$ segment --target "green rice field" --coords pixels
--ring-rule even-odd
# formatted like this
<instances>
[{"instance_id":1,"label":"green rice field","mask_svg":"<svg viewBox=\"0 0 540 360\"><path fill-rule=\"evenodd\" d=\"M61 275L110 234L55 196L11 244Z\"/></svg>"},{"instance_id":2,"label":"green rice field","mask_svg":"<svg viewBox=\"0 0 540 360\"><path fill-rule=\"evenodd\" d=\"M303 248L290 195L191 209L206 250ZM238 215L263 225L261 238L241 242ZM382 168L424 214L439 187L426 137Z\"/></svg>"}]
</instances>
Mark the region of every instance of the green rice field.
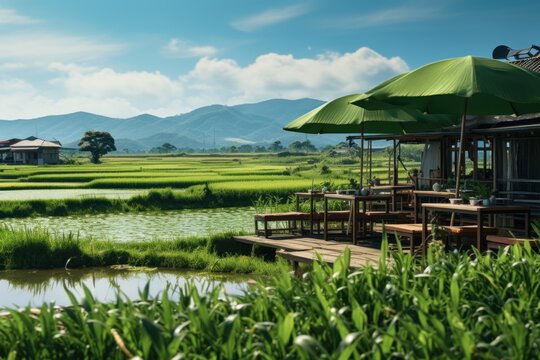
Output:
<instances>
[{"instance_id":1,"label":"green rice field","mask_svg":"<svg viewBox=\"0 0 540 360\"><path fill-rule=\"evenodd\" d=\"M279 157L275 155L250 155L233 154L229 155L200 155L175 157L135 156L125 156L105 157L102 164L92 164L83 159L81 165L23 166L0 165L0 190L45 189L145 189L166 188L183 189L207 183L217 189L238 190L270 189L274 188L289 189L293 191L316 187L323 181L332 181L337 185L359 176L359 159L351 158L327 158L320 155ZM372 176L384 179L388 179L388 160L381 154L374 158ZM409 162L411 169L418 164ZM403 169L402 178L407 175ZM322 168L329 168L329 173Z\"/></svg>"}]
</instances>

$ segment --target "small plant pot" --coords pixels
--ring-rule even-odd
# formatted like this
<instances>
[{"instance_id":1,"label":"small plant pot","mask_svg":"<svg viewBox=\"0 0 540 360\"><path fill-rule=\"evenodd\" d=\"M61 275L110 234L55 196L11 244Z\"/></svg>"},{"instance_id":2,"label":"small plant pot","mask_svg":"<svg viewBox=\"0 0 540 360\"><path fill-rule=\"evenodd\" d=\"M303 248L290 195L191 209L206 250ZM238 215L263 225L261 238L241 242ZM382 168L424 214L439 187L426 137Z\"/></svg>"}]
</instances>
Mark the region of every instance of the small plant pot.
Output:
<instances>
[{"instance_id":1,"label":"small plant pot","mask_svg":"<svg viewBox=\"0 0 540 360\"><path fill-rule=\"evenodd\" d=\"M336 194L346 194L345 190L336 190Z\"/></svg>"},{"instance_id":2,"label":"small plant pot","mask_svg":"<svg viewBox=\"0 0 540 360\"><path fill-rule=\"evenodd\" d=\"M470 205L477 206L481 205L482 201L483 200L475 199L470 199L469 201Z\"/></svg>"},{"instance_id":3,"label":"small plant pot","mask_svg":"<svg viewBox=\"0 0 540 360\"><path fill-rule=\"evenodd\" d=\"M442 185L438 183L434 183L432 187L433 191L438 192L440 192L442 188L441 186Z\"/></svg>"},{"instance_id":4,"label":"small plant pot","mask_svg":"<svg viewBox=\"0 0 540 360\"><path fill-rule=\"evenodd\" d=\"M369 195L369 190L370 192L369 188L362 188L360 192L360 193L362 196L366 196Z\"/></svg>"},{"instance_id":5,"label":"small plant pot","mask_svg":"<svg viewBox=\"0 0 540 360\"><path fill-rule=\"evenodd\" d=\"M490 203L489 199L483 199L482 201L482 205L485 206L489 206L490 204Z\"/></svg>"},{"instance_id":6,"label":"small plant pot","mask_svg":"<svg viewBox=\"0 0 540 360\"><path fill-rule=\"evenodd\" d=\"M463 202L464 201L460 198L450 198L449 200L451 204L457 205L458 204L462 204Z\"/></svg>"}]
</instances>

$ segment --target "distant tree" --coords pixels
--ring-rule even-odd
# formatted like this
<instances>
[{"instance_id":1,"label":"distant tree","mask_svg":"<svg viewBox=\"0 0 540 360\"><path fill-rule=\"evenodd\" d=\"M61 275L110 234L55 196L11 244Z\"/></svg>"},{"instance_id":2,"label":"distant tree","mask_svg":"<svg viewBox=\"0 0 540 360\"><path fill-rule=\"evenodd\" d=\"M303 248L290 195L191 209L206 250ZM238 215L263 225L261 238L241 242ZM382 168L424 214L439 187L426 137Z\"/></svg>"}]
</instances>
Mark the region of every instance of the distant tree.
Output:
<instances>
[{"instance_id":1,"label":"distant tree","mask_svg":"<svg viewBox=\"0 0 540 360\"><path fill-rule=\"evenodd\" d=\"M274 152L278 152L283 150L284 148L281 142L282 141L275 141L268 147L269 151Z\"/></svg>"},{"instance_id":2,"label":"distant tree","mask_svg":"<svg viewBox=\"0 0 540 360\"><path fill-rule=\"evenodd\" d=\"M129 148L125 148L123 149L124 153L129 154L130 152Z\"/></svg>"},{"instance_id":3,"label":"distant tree","mask_svg":"<svg viewBox=\"0 0 540 360\"><path fill-rule=\"evenodd\" d=\"M87 151L91 153L91 157L90 158L92 163L99 163L102 156L112 151L116 151L115 143L114 139L109 132L103 131L87 131L80 140L79 144L79 151Z\"/></svg>"},{"instance_id":4,"label":"distant tree","mask_svg":"<svg viewBox=\"0 0 540 360\"><path fill-rule=\"evenodd\" d=\"M295 151L301 151L303 149L302 142L300 141L294 141L289 145L289 149Z\"/></svg>"},{"instance_id":5,"label":"distant tree","mask_svg":"<svg viewBox=\"0 0 540 360\"><path fill-rule=\"evenodd\" d=\"M169 143L165 143L163 144L162 144L160 148L161 148L163 153L173 153L177 151L177 147Z\"/></svg>"},{"instance_id":6,"label":"distant tree","mask_svg":"<svg viewBox=\"0 0 540 360\"><path fill-rule=\"evenodd\" d=\"M238 147L238 152L243 153L249 153L253 152L253 146L248 144L245 144Z\"/></svg>"},{"instance_id":7,"label":"distant tree","mask_svg":"<svg viewBox=\"0 0 540 360\"><path fill-rule=\"evenodd\" d=\"M267 151L266 147L262 146L255 146L254 151L258 153L262 153Z\"/></svg>"},{"instance_id":8,"label":"distant tree","mask_svg":"<svg viewBox=\"0 0 540 360\"><path fill-rule=\"evenodd\" d=\"M306 140L301 143L301 149L307 152L316 152L317 150L317 148L309 141L311 140Z\"/></svg>"},{"instance_id":9,"label":"distant tree","mask_svg":"<svg viewBox=\"0 0 540 360\"><path fill-rule=\"evenodd\" d=\"M235 146L230 146L229 148L229 152L233 153L237 153L238 152L238 148Z\"/></svg>"}]
</instances>

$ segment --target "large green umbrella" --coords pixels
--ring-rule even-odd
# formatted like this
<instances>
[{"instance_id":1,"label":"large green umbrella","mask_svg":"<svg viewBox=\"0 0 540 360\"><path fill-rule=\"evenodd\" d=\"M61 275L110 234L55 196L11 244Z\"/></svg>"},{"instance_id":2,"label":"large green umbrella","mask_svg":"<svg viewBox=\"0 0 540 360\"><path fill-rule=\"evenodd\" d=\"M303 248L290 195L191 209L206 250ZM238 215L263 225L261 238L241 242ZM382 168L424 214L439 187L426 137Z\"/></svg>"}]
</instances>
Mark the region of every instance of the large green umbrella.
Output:
<instances>
[{"instance_id":1,"label":"large green umbrella","mask_svg":"<svg viewBox=\"0 0 540 360\"><path fill-rule=\"evenodd\" d=\"M457 116L441 115L426 115L415 109L404 109L392 108L381 110L369 111L357 106L351 105L350 102L357 98L359 94L352 94L330 101L311 111L301 116L284 127L284 130L305 133L317 134L332 133L349 133L402 134L435 130L455 124Z\"/></svg>"},{"instance_id":2,"label":"large green umbrella","mask_svg":"<svg viewBox=\"0 0 540 360\"><path fill-rule=\"evenodd\" d=\"M460 147L458 158L456 177L456 195L459 194L461 166L463 154L464 127L467 114L474 115L501 115L514 114L518 115L536 112L540 112L540 74L533 72L512 64L485 58L467 56L432 63L392 79L357 97L352 103L370 110L383 109L390 107L413 108L429 114L454 114L462 116L461 126Z\"/></svg>"},{"instance_id":3,"label":"large green umbrella","mask_svg":"<svg viewBox=\"0 0 540 360\"><path fill-rule=\"evenodd\" d=\"M361 133L361 164L360 183L363 183L363 142L365 133L390 134L400 134L433 130L455 124L457 117L446 115L426 115L414 109L408 110L392 108L384 110L369 111L357 106L351 105L350 102L358 97L358 94L353 94L330 101L303 115L284 127L284 130L291 131L316 134L331 133Z\"/></svg>"}]
</instances>

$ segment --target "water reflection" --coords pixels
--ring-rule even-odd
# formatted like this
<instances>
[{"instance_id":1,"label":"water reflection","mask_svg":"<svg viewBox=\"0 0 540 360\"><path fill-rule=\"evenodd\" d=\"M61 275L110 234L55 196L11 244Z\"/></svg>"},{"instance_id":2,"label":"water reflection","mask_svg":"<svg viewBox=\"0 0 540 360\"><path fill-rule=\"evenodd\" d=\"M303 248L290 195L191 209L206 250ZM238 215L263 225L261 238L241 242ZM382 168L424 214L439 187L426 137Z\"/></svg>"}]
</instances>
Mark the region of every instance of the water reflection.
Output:
<instances>
[{"instance_id":1,"label":"water reflection","mask_svg":"<svg viewBox=\"0 0 540 360\"><path fill-rule=\"evenodd\" d=\"M169 285L183 288L189 280L193 282L200 292L204 292L216 286L222 286L226 294L240 294L246 289L249 280L253 280L253 276L239 275L202 274L197 272L156 269L138 269L134 270L107 268L90 268L67 270L60 269L48 270L18 270L0 271L0 308L9 307L39 306L43 303L54 302L59 305L68 305L70 301L65 291L64 286L74 293L79 300L83 298L83 285L89 289L95 298L101 301L110 301L115 299L119 290L131 299L137 299L140 291L148 282L151 296L157 296Z\"/></svg>"},{"instance_id":2,"label":"water reflection","mask_svg":"<svg viewBox=\"0 0 540 360\"><path fill-rule=\"evenodd\" d=\"M88 198L86 197L113 198L126 199L134 196L135 195L143 194L148 192L148 190L132 189L41 189L37 190L18 190L0 191L0 200L26 200L49 199Z\"/></svg>"},{"instance_id":3,"label":"water reflection","mask_svg":"<svg viewBox=\"0 0 540 360\"><path fill-rule=\"evenodd\" d=\"M60 217L37 217L30 220L23 218L10 218L0 220L0 225L12 226L16 228L37 227L48 229L51 233L69 233L78 234L82 237L90 237L97 240L130 241L146 241L154 239L166 240L185 237L198 236L204 237L214 233L233 231L253 232L253 219L254 209L247 207L231 208L198 209L177 211L134 213L106 214Z\"/></svg>"}]
</instances>

